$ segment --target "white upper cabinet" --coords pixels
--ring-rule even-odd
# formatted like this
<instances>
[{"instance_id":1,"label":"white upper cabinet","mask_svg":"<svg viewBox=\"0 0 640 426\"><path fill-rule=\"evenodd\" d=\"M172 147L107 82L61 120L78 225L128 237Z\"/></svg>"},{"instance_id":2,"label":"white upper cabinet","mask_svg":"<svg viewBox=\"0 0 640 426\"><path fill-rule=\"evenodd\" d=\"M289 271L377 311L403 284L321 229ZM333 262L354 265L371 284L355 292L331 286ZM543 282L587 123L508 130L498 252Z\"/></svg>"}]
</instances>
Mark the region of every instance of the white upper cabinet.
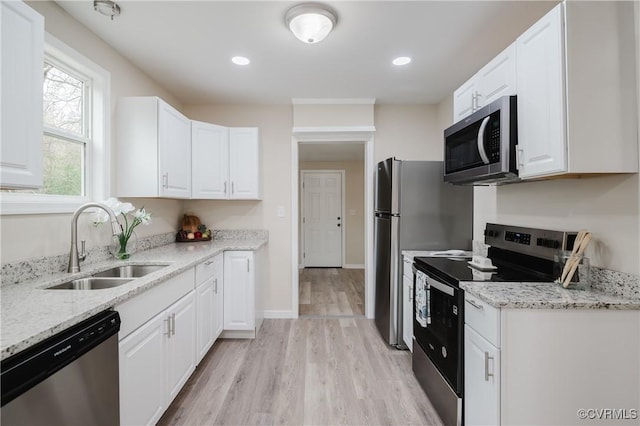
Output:
<instances>
[{"instance_id":1,"label":"white upper cabinet","mask_svg":"<svg viewBox=\"0 0 640 426\"><path fill-rule=\"evenodd\" d=\"M1 55L2 70L1 75L1 129L0 186L11 188L37 188L43 185L42 165L43 107L44 20L42 16L21 1L1 1L0 5Z\"/></svg>"},{"instance_id":2,"label":"white upper cabinet","mask_svg":"<svg viewBox=\"0 0 640 426\"><path fill-rule=\"evenodd\" d=\"M158 97L133 97L119 99L117 114L117 195L124 197L144 197L191 198L191 121Z\"/></svg>"},{"instance_id":3,"label":"white upper cabinet","mask_svg":"<svg viewBox=\"0 0 640 426\"><path fill-rule=\"evenodd\" d=\"M241 128L230 128L192 120L193 178L193 199L261 199L261 157L258 128L253 127Z\"/></svg>"},{"instance_id":4,"label":"white upper cabinet","mask_svg":"<svg viewBox=\"0 0 640 426\"><path fill-rule=\"evenodd\" d=\"M517 39L517 48L519 173L521 178L535 178L559 175L602 173L634 173L638 171L637 109L634 98L635 52L630 37L634 30L632 2L567 2L558 5Z\"/></svg>"},{"instance_id":5,"label":"white upper cabinet","mask_svg":"<svg viewBox=\"0 0 640 426\"><path fill-rule=\"evenodd\" d=\"M192 121L192 198L199 199L227 199L229 192L229 128L197 121Z\"/></svg>"},{"instance_id":6,"label":"white upper cabinet","mask_svg":"<svg viewBox=\"0 0 640 426\"><path fill-rule=\"evenodd\" d=\"M517 67L519 75L518 111L519 155L519 175L523 177L562 172L566 170L565 123L565 105L563 69L563 40L562 7L559 5L542 18L520 37L517 42L518 50Z\"/></svg>"},{"instance_id":7,"label":"white upper cabinet","mask_svg":"<svg viewBox=\"0 0 640 426\"><path fill-rule=\"evenodd\" d=\"M231 185L230 199L261 199L262 194L261 175L261 153L260 149L258 128L252 127L244 127L242 128L230 128L229 133L229 174Z\"/></svg>"},{"instance_id":8,"label":"white upper cabinet","mask_svg":"<svg viewBox=\"0 0 640 426\"><path fill-rule=\"evenodd\" d=\"M516 67L516 46L514 42L487 64L470 79L457 89L454 93L454 122L457 122L498 98L502 96L515 95L517 90Z\"/></svg>"}]
</instances>

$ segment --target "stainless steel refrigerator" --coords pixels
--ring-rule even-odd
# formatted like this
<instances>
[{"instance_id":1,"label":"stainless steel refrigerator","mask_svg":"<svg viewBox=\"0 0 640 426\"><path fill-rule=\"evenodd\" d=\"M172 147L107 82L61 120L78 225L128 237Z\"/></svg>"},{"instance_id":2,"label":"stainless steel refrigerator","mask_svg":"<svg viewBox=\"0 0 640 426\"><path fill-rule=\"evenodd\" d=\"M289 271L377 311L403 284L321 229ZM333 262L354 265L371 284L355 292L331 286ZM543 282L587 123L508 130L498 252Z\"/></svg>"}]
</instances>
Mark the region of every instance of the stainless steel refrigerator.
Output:
<instances>
[{"instance_id":1,"label":"stainless steel refrigerator","mask_svg":"<svg viewBox=\"0 0 640 426\"><path fill-rule=\"evenodd\" d=\"M374 241L375 247L375 322L383 338L391 345L401 348L407 347L402 343L402 250L436 250L459 249L467 250L471 248L472 235L473 187L452 185L443 182L443 163L438 161L401 161L394 158L390 158L377 164L375 200Z\"/></svg>"}]
</instances>

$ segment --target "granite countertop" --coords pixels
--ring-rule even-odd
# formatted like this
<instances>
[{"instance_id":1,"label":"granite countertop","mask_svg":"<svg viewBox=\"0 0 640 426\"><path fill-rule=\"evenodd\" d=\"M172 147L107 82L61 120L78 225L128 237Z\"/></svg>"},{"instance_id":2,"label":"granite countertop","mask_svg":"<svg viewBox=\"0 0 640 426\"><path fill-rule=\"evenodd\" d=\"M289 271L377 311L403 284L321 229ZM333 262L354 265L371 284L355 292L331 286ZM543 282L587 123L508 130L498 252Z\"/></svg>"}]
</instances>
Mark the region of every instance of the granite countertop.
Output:
<instances>
[{"instance_id":1,"label":"granite countertop","mask_svg":"<svg viewBox=\"0 0 640 426\"><path fill-rule=\"evenodd\" d=\"M134 254L126 261L105 261L81 266L82 271L78 273L58 273L32 281L4 285L0 286L1 310L0 343L2 360L100 312L110 308L168 279L225 250L257 250L268 242L266 237L255 239L227 239L193 243L174 243ZM92 274L114 267L133 263L138 264L162 264L167 266L160 270L117 287L98 290L46 290L45 288L74 279L86 277Z\"/></svg>"},{"instance_id":2,"label":"granite countertop","mask_svg":"<svg viewBox=\"0 0 640 426\"><path fill-rule=\"evenodd\" d=\"M599 309L622 310L640 310L640 299L630 298L625 298L590 289L565 289L560 285L552 282L534 283L474 282L460 282L460 286L463 290L496 308L515 309Z\"/></svg>"},{"instance_id":3,"label":"granite countertop","mask_svg":"<svg viewBox=\"0 0 640 426\"><path fill-rule=\"evenodd\" d=\"M435 253L442 253L442 250L438 251L431 251L409 250L402 250L401 252L403 256L408 257L412 260L416 257L433 257ZM473 252L469 251L465 251L463 256L471 258ZM438 257L460 257L458 256L435 255Z\"/></svg>"}]
</instances>

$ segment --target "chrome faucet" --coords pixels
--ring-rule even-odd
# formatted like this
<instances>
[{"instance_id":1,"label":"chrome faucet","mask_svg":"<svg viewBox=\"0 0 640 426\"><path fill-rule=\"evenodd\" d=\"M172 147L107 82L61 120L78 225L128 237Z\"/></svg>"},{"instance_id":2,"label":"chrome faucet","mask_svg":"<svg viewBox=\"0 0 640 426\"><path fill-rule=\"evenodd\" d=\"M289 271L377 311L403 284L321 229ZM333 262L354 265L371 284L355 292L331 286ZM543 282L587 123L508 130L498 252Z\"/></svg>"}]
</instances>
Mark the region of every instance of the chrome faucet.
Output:
<instances>
[{"instance_id":1,"label":"chrome faucet","mask_svg":"<svg viewBox=\"0 0 640 426\"><path fill-rule=\"evenodd\" d=\"M78 254L77 235L77 223L79 215L88 208L94 207L103 209L109 215L112 227L113 235L116 236L122 233L122 228L117 219L115 214L111 208L104 204L96 202L89 202L79 207L75 212L72 218L71 225L71 245L69 263L67 271L72 273L76 272L80 272L79 262L85 260L87 255L85 251L85 240L82 241L82 253Z\"/></svg>"}]
</instances>

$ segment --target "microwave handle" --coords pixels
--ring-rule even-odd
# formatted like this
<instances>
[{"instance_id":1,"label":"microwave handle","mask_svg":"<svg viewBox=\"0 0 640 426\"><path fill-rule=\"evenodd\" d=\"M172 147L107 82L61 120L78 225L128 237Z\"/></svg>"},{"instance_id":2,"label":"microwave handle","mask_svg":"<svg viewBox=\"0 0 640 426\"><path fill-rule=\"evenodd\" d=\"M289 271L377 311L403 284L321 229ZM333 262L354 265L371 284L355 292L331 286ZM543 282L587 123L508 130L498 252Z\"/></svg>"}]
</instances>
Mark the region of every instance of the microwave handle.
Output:
<instances>
[{"instance_id":1,"label":"microwave handle","mask_svg":"<svg viewBox=\"0 0 640 426\"><path fill-rule=\"evenodd\" d=\"M485 129L487 124L490 119L490 116L486 116L483 120L480 127L478 132L477 143L478 150L481 158L484 164L490 164L490 161L486 153L484 145L484 135Z\"/></svg>"}]
</instances>

